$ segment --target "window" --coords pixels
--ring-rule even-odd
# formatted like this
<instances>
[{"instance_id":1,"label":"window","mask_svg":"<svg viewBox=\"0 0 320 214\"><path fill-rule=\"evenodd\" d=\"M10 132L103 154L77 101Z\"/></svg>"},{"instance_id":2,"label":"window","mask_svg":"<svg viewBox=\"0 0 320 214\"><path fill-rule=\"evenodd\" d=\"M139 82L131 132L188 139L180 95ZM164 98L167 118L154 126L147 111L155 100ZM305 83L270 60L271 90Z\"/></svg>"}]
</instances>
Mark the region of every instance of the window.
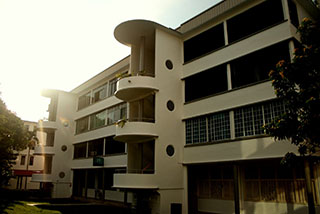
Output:
<instances>
[{"instance_id":1,"label":"window","mask_svg":"<svg viewBox=\"0 0 320 214\"><path fill-rule=\"evenodd\" d=\"M185 100L186 102L201 98L208 96L213 95L220 92L227 91L228 89L227 74L226 65L221 65L201 72L186 78L185 81Z\"/></svg>"},{"instance_id":2,"label":"window","mask_svg":"<svg viewBox=\"0 0 320 214\"><path fill-rule=\"evenodd\" d=\"M249 136L258 135L264 134L263 125L269 123L277 117L285 112L285 107L283 102L276 100L278 101L269 102L264 104L260 104L241 108L234 110L235 137Z\"/></svg>"},{"instance_id":3,"label":"window","mask_svg":"<svg viewBox=\"0 0 320 214\"><path fill-rule=\"evenodd\" d=\"M234 185L233 176L233 170L231 166L221 166L223 167L205 165L204 166L198 167L194 170L194 174L198 175L196 179L196 188L197 194L199 198L210 198L214 199L233 200L233 189Z\"/></svg>"},{"instance_id":4,"label":"window","mask_svg":"<svg viewBox=\"0 0 320 214\"><path fill-rule=\"evenodd\" d=\"M97 102L107 97L107 93L108 85L107 83L93 90L92 104L93 103Z\"/></svg>"},{"instance_id":5,"label":"window","mask_svg":"<svg viewBox=\"0 0 320 214\"><path fill-rule=\"evenodd\" d=\"M32 166L33 166L34 162L34 156L30 156L29 161L29 165Z\"/></svg>"},{"instance_id":6,"label":"window","mask_svg":"<svg viewBox=\"0 0 320 214\"><path fill-rule=\"evenodd\" d=\"M288 0L288 4L289 10L290 20L293 25L297 28L298 28L299 24L299 22L297 8L296 4L291 0Z\"/></svg>"},{"instance_id":7,"label":"window","mask_svg":"<svg viewBox=\"0 0 320 214\"><path fill-rule=\"evenodd\" d=\"M267 124L274 120L279 116L285 112L285 106L283 102L284 101L276 100L275 101L271 101L253 105L234 109L234 122L233 120L234 128L235 138L247 136L252 136L264 134L263 125ZM185 120L185 126L186 144L192 144L210 142L229 139L234 138L231 136L229 111L224 112L220 112L212 114L206 116L202 116Z\"/></svg>"},{"instance_id":8,"label":"window","mask_svg":"<svg viewBox=\"0 0 320 214\"><path fill-rule=\"evenodd\" d=\"M261 162L244 166L244 201L265 201L274 202L297 203L307 204L306 186L304 176L303 174L304 170L303 163L298 161L294 163L294 167L283 166L279 165L280 160L265 163ZM314 178L311 178L313 189L314 187ZM317 201L314 202L317 204Z\"/></svg>"},{"instance_id":9,"label":"window","mask_svg":"<svg viewBox=\"0 0 320 214\"><path fill-rule=\"evenodd\" d=\"M89 126L88 125L89 121L89 117L85 117L85 118L80 119L76 121L76 134L78 134L88 131Z\"/></svg>"},{"instance_id":10,"label":"window","mask_svg":"<svg viewBox=\"0 0 320 214\"><path fill-rule=\"evenodd\" d=\"M243 86L268 79L268 75L271 69L273 69L278 61L283 59L287 60L290 58L289 53L289 47L287 42L283 42L255 52L245 56L237 59L230 62L231 70L231 74L232 88L235 88Z\"/></svg>"},{"instance_id":11,"label":"window","mask_svg":"<svg viewBox=\"0 0 320 214\"><path fill-rule=\"evenodd\" d=\"M90 122L90 130L94 130L94 129L102 127L106 125L111 125L121 119L126 119L127 117L127 103L123 103L107 109L106 109L83 118L76 121L76 134L79 134L85 132L89 130L89 120Z\"/></svg>"},{"instance_id":12,"label":"window","mask_svg":"<svg viewBox=\"0 0 320 214\"><path fill-rule=\"evenodd\" d=\"M74 147L74 159L82 158L86 158L87 152L87 143L78 143L80 144L75 144Z\"/></svg>"},{"instance_id":13,"label":"window","mask_svg":"<svg viewBox=\"0 0 320 214\"><path fill-rule=\"evenodd\" d=\"M88 170L87 175L87 188L92 189L96 188L95 187L96 175L96 170Z\"/></svg>"},{"instance_id":14,"label":"window","mask_svg":"<svg viewBox=\"0 0 320 214\"><path fill-rule=\"evenodd\" d=\"M104 140L105 139L102 138L98 139L91 141L88 142L88 157L93 157L98 155L99 156L103 155L103 152Z\"/></svg>"},{"instance_id":15,"label":"window","mask_svg":"<svg viewBox=\"0 0 320 214\"><path fill-rule=\"evenodd\" d=\"M282 8L282 4L280 0L268 0L228 20L227 19L228 42L230 43L255 33L268 27L278 23L284 20L283 12Z\"/></svg>"},{"instance_id":16,"label":"window","mask_svg":"<svg viewBox=\"0 0 320 214\"><path fill-rule=\"evenodd\" d=\"M229 112L222 112L224 113L214 114L208 116L208 131L209 141L215 141L219 140L228 139L231 137L230 134L230 125Z\"/></svg>"},{"instance_id":17,"label":"window","mask_svg":"<svg viewBox=\"0 0 320 214\"><path fill-rule=\"evenodd\" d=\"M20 165L25 165L26 157L26 155L21 155Z\"/></svg>"},{"instance_id":18,"label":"window","mask_svg":"<svg viewBox=\"0 0 320 214\"><path fill-rule=\"evenodd\" d=\"M107 112L107 124L109 125L113 124L119 120L122 119L126 119L127 117L127 104L125 103L118 105L108 109Z\"/></svg>"},{"instance_id":19,"label":"window","mask_svg":"<svg viewBox=\"0 0 320 214\"><path fill-rule=\"evenodd\" d=\"M110 81L109 82L109 87L108 96L113 96L117 88L116 84L117 86L117 80L119 79L116 78Z\"/></svg>"},{"instance_id":20,"label":"window","mask_svg":"<svg viewBox=\"0 0 320 214\"><path fill-rule=\"evenodd\" d=\"M115 154L125 153L125 143L117 141L114 140L113 137L109 137L105 138L106 140L105 149L105 153L106 155Z\"/></svg>"},{"instance_id":21,"label":"window","mask_svg":"<svg viewBox=\"0 0 320 214\"><path fill-rule=\"evenodd\" d=\"M205 31L189 39L184 42L184 62L187 62L217 49L225 45L224 34L223 24L222 23Z\"/></svg>"},{"instance_id":22,"label":"window","mask_svg":"<svg viewBox=\"0 0 320 214\"><path fill-rule=\"evenodd\" d=\"M210 142L219 140L230 139L231 135L230 134L230 125L229 112L224 112L220 113L217 113L206 116L186 120L186 143L188 144L199 143Z\"/></svg>"},{"instance_id":23,"label":"window","mask_svg":"<svg viewBox=\"0 0 320 214\"><path fill-rule=\"evenodd\" d=\"M78 104L78 110L82 109L90 105L91 96L91 92L88 93L79 97Z\"/></svg>"},{"instance_id":24,"label":"window","mask_svg":"<svg viewBox=\"0 0 320 214\"><path fill-rule=\"evenodd\" d=\"M96 113L90 116L90 128L91 130L94 129L104 126L107 124L106 121L107 110L103 110L103 111Z\"/></svg>"}]
</instances>

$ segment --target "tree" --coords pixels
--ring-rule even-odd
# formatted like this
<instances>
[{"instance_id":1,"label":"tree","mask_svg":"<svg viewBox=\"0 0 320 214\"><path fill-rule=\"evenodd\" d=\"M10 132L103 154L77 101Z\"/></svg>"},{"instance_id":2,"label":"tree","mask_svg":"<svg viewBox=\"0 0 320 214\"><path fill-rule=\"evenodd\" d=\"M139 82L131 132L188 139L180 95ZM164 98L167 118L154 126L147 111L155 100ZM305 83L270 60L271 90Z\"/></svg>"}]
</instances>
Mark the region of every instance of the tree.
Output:
<instances>
[{"instance_id":1,"label":"tree","mask_svg":"<svg viewBox=\"0 0 320 214\"><path fill-rule=\"evenodd\" d=\"M0 186L6 183L9 179L12 173L11 168L17 156L17 152L22 150L26 148L28 143L28 138L30 138L29 134L24 127L23 121L15 115L15 114L8 110L4 102L0 99L0 168L1 172L0 177Z\"/></svg>"},{"instance_id":2,"label":"tree","mask_svg":"<svg viewBox=\"0 0 320 214\"><path fill-rule=\"evenodd\" d=\"M282 60L277 63L275 70L271 70L269 75L277 97L283 100L286 106L286 113L268 125L266 127L269 134L279 140L288 139L295 145L297 145L301 155L311 155L319 151L320 147L320 127L319 123L320 119L320 29L319 22L314 22L309 19L305 18L299 26L298 31L301 37L301 44L295 49L292 61L286 61Z\"/></svg>"},{"instance_id":3,"label":"tree","mask_svg":"<svg viewBox=\"0 0 320 214\"><path fill-rule=\"evenodd\" d=\"M295 44L299 47L295 48L293 60L289 61L282 60L277 63L275 70L271 70L269 75L277 97L283 100L286 106L286 112L277 119L266 126L267 132L277 140L282 140L286 139L298 147L298 151L304 160L306 184L309 214L315 213L314 201L312 191L311 174L309 161L311 157L320 152L320 63L320 21L314 22L305 17L297 30L300 35L301 44ZM287 153L283 162L289 162L296 159L295 153Z\"/></svg>"}]
</instances>

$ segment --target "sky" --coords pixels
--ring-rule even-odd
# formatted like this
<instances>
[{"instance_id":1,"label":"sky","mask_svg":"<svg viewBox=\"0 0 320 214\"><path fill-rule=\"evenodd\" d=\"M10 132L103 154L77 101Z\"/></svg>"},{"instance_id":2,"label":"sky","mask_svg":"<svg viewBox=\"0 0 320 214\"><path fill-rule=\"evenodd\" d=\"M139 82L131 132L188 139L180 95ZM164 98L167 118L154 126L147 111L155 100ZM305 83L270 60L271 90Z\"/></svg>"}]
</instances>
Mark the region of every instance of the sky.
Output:
<instances>
[{"instance_id":1,"label":"sky","mask_svg":"<svg viewBox=\"0 0 320 214\"><path fill-rule=\"evenodd\" d=\"M0 0L0 97L6 104L9 110L16 113L21 119L35 122L47 116L46 111L50 100L40 95L41 89L56 89L66 91L70 91L79 85L130 54L130 49L114 39L113 32L116 26L125 21L135 19L144 19L151 20L163 25L174 29L187 20L221 1L222 0Z\"/></svg>"}]
</instances>

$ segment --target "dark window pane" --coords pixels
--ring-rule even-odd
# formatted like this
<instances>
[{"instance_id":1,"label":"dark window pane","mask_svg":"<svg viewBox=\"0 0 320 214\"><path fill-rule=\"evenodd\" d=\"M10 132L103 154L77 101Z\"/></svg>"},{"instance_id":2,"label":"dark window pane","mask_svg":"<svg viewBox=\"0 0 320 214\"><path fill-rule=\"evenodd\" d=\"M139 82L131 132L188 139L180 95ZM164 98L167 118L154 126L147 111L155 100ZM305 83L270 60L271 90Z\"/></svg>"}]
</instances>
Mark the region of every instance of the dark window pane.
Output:
<instances>
[{"instance_id":1,"label":"dark window pane","mask_svg":"<svg viewBox=\"0 0 320 214\"><path fill-rule=\"evenodd\" d=\"M106 137L105 153L106 155L115 154L125 153L125 143L116 141L112 138L114 137L108 137L107 139Z\"/></svg>"},{"instance_id":2,"label":"dark window pane","mask_svg":"<svg viewBox=\"0 0 320 214\"><path fill-rule=\"evenodd\" d=\"M299 25L299 22L297 10L296 4L291 0L288 0L288 4L289 10L290 20L292 24L296 27L300 26Z\"/></svg>"},{"instance_id":3,"label":"dark window pane","mask_svg":"<svg viewBox=\"0 0 320 214\"><path fill-rule=\"evenodd\" d=\"M80 119L76 121L76 134L78 134L88 131L89 126L88 125L89 121L89 117L85 117L85 118Z\"/></svg>"},{"instance_id":4,"label":"dark window pane","mask_svg":"<svg viewBox=\"0 0 320 214\"><path fill-rule=\"evenodd\" d=\"M208 53L217 49L225 45L224 37L223 24L220 24L216 26L187 40L184 43L184 61L187 62L193 59Z\"/></svg>"},{"instance_id":5,"label":"dark window pane","mask_svg":"<svg viewBox=\"0 0 320 214\"><path fill-rule=\"evenodd\" d=\"M283 60L281 59L288 60L289 58L289 51L287 42L282 42L284 43L277 44L267 48L260 50L235 60L230 63L231 67L232 88L235 88L261 81L269 79L268 75L270 70L274 68L278 61Z\"/></svg>"},{"instance_id":6,"label":"dark window pane","mask_svg":"<svg viewBox=\"0 0 320 214\"><path fill-rule=\"evenodd\" d=\"M102 137L101 139L97 139L92 141L87 142L89 143L88 148L88 156L91 157L98 155L103 155L103 148L104 140Z\"/></svg>"},{"instance_id":7,"label":"dark window pane","mask_svg":"<svg viewBox=\"0 0 320 214\"><path fill-rule=\"evenodd\" d=\"M226 65L222 65L217 67L211 68L209 69L196 74L185 79L185 100L186 102L201 98L221 92L226 91L228 90L227 75L226 69Z\"/></svg>"},{"instance_id":8,"label":"dark window pane","mask_svg":"<svg viewBox=\"0 0 320 214\"><path fill-rule=\"evenodd\" d=\"M78 143L80 144L75 144L74 147L74 159L81 158L85 158L86 156L87 143Z\"/></svg>"},{"instance_id":9,"label":"dark window pane","mask_svg":"<svg viewBox=\"0 0 320 214\"><path fill-rule=\"evenodd\" d=\"M240 39L250 35L282 21L284 19L283 14L282 5L280 0L268 0L232 18L227 21L228 39L229 43L233 42Z\"/></svg>"}]
</instances>

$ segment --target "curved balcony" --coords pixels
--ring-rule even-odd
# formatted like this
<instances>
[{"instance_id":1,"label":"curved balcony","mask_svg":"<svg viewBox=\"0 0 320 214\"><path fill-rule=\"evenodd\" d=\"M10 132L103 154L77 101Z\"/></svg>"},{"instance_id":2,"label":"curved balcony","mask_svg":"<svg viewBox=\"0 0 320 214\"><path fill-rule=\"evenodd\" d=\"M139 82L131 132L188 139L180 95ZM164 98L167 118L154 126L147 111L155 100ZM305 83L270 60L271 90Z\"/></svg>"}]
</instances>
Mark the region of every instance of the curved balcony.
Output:
<instances>
[{"instance_id":1,"label":"curved balcony","mask_svg":"<svg viewBox=\"0 0 320 214\"><path fill-rule=\"evenodd\" d=\"M51 174L32 174L32 176L31 181L34 182L52 182L52 178Z\"/></svg>"},{"instance_id":2,"label":"curved balcony","mask_svg":"<svg viewBox=\"0 0 320 214\"><path fill-rule=\"evenodd\" d=\"M156 84L155 78L148 76L130 76L132 77L127 77L119 80L117 83L117 91L115 92L115 96L120 99L126 101L130 101L134 99L138 99L147 95L151 93L151 92L158 91L158 87L157 89Z\"/></svg>"},{"instance_id":3,"label":"curved balcony","mask_svg":"<svg viewBox=\"0 0 320 214\"><path fill-rule=\"evenodd\" d=\"M137 121L121 121L117 123L116 130L116 134L114 138L115 140L128 143L135 143L144 142L155 138L159 136L157 135L156 131L155 123Z\"/></svg>"},{"instance_id":4,"label":"curved balcony","mask_svg":"<svg viewBox=\"0 0 320 214\"><path fill-rule=\"evenodd\" d=\"M57 129L57 126L56 121L48 121L40 120L38 123L37 128L41 130L42 131L53 131Z\"/></svg>"},{"instance_id":5,"label":"curved balcony","mask_svg":"<svg viewBox=\"0 0 320 214\"><path fill-rule=\"evenodd\" d=\"M37 155L52 155L56 154L54 152L54 147L50 146L39 145L35 146L34 153L32 154Z\"/></svg>"},{"instance_id":6,"label":"curved balcony","mask_svg":"<svg viewBox=\"0 0 320 214\"><path fill-rule=\"evenodd\" d=\"M155 175L153 174L133 174L129 173L127 174L114 174L114 183L113 187L116 188L120 188L139 189L158 189L158 185L156 183Z\"/></svg>"}]
</instances>

